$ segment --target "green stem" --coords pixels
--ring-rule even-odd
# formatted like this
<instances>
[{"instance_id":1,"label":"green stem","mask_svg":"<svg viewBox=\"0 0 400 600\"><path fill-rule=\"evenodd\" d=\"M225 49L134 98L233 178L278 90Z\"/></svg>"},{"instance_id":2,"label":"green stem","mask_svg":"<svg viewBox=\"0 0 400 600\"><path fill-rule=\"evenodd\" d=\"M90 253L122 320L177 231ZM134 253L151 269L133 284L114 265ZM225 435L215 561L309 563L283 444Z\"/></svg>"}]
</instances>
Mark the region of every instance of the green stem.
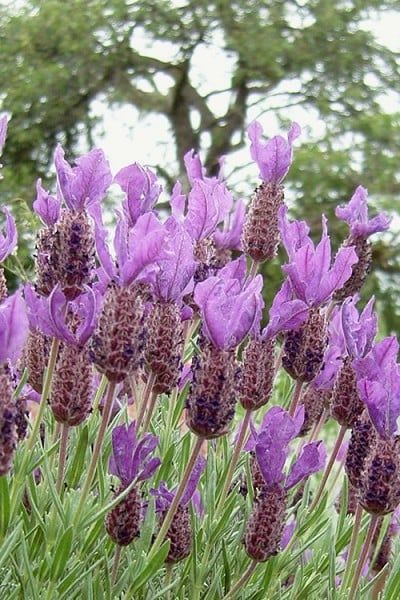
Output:
<instances>
[{"instance_id":1,"label":"green stem","mask_svg":"<svg viewBox=\"0 0 400 600\"><path fill-rule=\"evenodd\" d=\"M346 589L348 585L348 581L351 576L357 542L360 532L363 509L359 503L357 503L356 511L354 516L354 520L350 545L346 561L346 566L344 574L342 579L341 590L342 592Z\"/></svg>"},{"instance_id":2,"label":"green stem","mask_svg":"<svg viewBox=\"0 0 400 600\"><path fill-rule=\"evenodd\" d=\"M59 458L58 471L56 485L56 489L59 494L61 493L64 477L65 467L67 454L69 431L69 426L63 422L61 429L61 433L59 451Z\"/></svg>"},{"instance_id":3,"label":"green stem","mask_svg":"<svg viewBox=\"0 0 400 600\"><path fill-rule=\"evenodd\" d=\"M141 400L141 404L139 410L136 421L136 431L138 431L141 426L146 410L149 398L156 379L156 376L153 374L151 374L148 379L145 389L144 388L143 396Z\"/></svg>"},{"instance_id":4,"label":"green stem","mask_svg":"<svg viewBox=\"0 0 400 600\"><path fill-rule=\"evenodd\" d=\"M252 412L251 410L247 410L241 427L239 436L238 438L232 455L222 491L220 496L215 515L215 518L218 519L229 491L233 477L245 440Z\"/></svg>"},{"instance_id":5,"label":"green stem","mask_svg":"<svg viewBox=\"0 0 400 600\"><path fill-rule=\"evenodd\" d=\"M320 484L315 497L310 507L310 513L317 506L324 490L330 474L332 470L335 460L340 448L343 441L344 436L347 430L346 426L341 426L339 433L337 438L327 466L324 472L323 477Z\"/></svg>"},{"instance_id":6,"label":"green stem","mask_svg":"<svg viewBox=\"0 0 400 600\"><path fill-rule=\"evenodd\" d=\"M296 381L296 382L291 400L291 402L289 410L289 415L293 417L295 414L297 408L301 399L302 392L303 382L299 381Z\"/></svg>"},{"instance_id":7,"label":"green stem","mask_svg":"<svg viewBox=\"0 0 400 600\"><path fill-rule=\"evenodd\" d=\"M97 410L104 395L104 393L106 389L108 381L106 376L102 375L99 385L99 386L96 391L92 406L93 412L97 411Z\"/></svg>"},{"instance_id":8,"label":"green stem","mask_svg":"<svg viewBox=\"0 0 400 600\"><path fill-rule=\"evenodd\" d=\"M114 586L117 578L117 575L120 561L122 550L122 546L118 545L117 545L115 549L115 551L113 561L111 577L111 582L112 586Z\"/></svg>"},{"instance_id":9,"label":"green stem","mask_svg":"<svg viewBox=\"0 0 400 600\"><path fill-rule=\"evenodd\" d=\"M348 600L353 600L356 596L364 564L367 558L371 545L375 532L379 522L380 516L378 515L371 515L371 518L367 534L356 568L353 578L350 592Z\"/></svg>"},{"instance_id":10,"label":"green stem","mask_svg":"<svg viewBox=\"0 0 400 600\"><path fill-rule=\"evenodd\" d=\"M163 455L167 451L169 446L171 434L173 426L173 417L176 404L178 396L178 389L179 388L175 387L172 392L169 398L168 410L167 414L166 425L166 431L164 444L163 446L164 450Z\"/></svg>"},{"instance_id":11,"label":"green stem","mask_svg":"<svg viewBox=\"0 0 400 600\"><path fill-rule=\"evenodd\" d=\"M188 462L177 490L174 496L174 498L165 516L160 529L151 549L148 559L149 560L154 556L161 546L163 542L186 488L190 476L199 454L205 438L197 438Z\"/></svg>"},{"instance_id":12,"label":"green stem","mask_svg":"<svg viewBox=\"0 0 400 600\"><path fill-rule=\"evenodd\" d=\"M102 419L95 443L91 460L84 485L82 489L78 506L75 516L75 521L80 518L84 504L85 504L96 470L98 460L111 414L116 383L112 382L109 382L106 398L102 413Z\"/></svg>"},{"instance_id":13,"label":"green stem","mask_svg":"<svg viewBox=\"0 0 400 600\"><path fill-rule=\"evenodd\" d=\"M253 560L248 567L241 577L230 591L224 596L222 600L230 600L235 598L236 594L244 585L250 578L259 563Z\"/></svg>"}]
</instances>

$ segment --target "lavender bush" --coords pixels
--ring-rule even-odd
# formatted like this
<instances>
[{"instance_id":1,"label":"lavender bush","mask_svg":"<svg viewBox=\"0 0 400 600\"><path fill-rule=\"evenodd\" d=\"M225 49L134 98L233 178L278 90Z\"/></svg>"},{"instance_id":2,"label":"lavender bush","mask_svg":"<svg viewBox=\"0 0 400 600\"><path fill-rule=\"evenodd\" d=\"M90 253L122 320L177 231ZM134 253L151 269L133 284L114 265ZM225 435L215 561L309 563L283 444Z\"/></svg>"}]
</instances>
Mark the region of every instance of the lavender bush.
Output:
<instances>
[{"instance_id":1,"label":"lavender bush","mask_svg":"<svg viewBox=\"0 0 400 600\"><path fill-rule=\"evenodd\" d=\"M322 217L321 240L315 245L306 222L288 220L283 181L293 160L293 145L301 130L293 123L286 139L278 135L264 143L259 122L249 126L250 153L262 178L248 207L233 198L221 174L210 178L194 152L184 156L190 188L187 196L178 181L171 196L171 216L162 219L155 206L162 189L153 171L136 163L123 168L113 177L103 152L96 148L69 165L60 146L55 151L57 190L53 196L37 182L34 210L43 224L37 235L34 280L9 295L3 267L0 271L0 598L129 598L168 599L397 598L400 587L400 559L391 555L399 528L400 460L397 422L400 415L400 373L397 338L376 339L378 323L372 298L362 311L357 307L371 258L370 236L390 227L387 215L368 216L367 192L360 185L349 202L337 208L337 216L348 223L350 232L333 257L326 218ZM280 241L288 253L282 269L282 284L266 316L260 263L275 259ZM113 243L104 224L102 203L112 182L120 186L125 198L117 210ZM4 207L5 229L0 238L0 262L15 252L18 232L9 210ZM6 141L7 118L0 118L0 150Z\"/></svg>"}]
</instances>

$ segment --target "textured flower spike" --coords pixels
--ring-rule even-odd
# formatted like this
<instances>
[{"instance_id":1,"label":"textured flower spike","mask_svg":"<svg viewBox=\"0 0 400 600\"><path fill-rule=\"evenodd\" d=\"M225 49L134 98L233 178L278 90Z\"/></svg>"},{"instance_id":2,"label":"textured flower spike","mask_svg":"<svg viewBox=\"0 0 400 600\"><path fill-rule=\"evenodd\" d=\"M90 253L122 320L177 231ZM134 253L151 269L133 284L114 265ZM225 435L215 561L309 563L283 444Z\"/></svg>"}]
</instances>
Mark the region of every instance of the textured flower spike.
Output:
<instances>
[{"instance_id":1,"label":"textured flower spike","mask_svg":"<svg viewBox=\"0 0 400 600\"><path fill-rule=\"evenodd\" d=\"M136 432L136 426L134 422L130 426L122 425L114 428L112 435L112 443L113 453L110 460L109 467L110 474L119 477L121 484L115 493L116 497L134 482L138 482L151 478L160 464L160 460L151 456L158 443L158 438L147 433L139 442ZM107 532L115 543L121 546L129 545L139 534L142 509L142 504L140 490L138 485L134 485L126 497L113 508L107 516L105 522Z\"/></svg>"},{"instance_id":2,"label":"textured flower spike","mask_svg":"<svg viewBox=\"0 0 400 600\"><path fill-rule=\"evenodd\" d=\"M121 169L115 176L113 182L118 184L125 193L126 197L123 203L124 215L130 227L132 227L140 216L152 210L158 199L163 187L157 181L156 175L147 167L143 167L136 162Z\"/></svg>"},{"instance_id":3,"label":"textured flower spike","mask_svg":"<svg viewBox=\"0 0 400 600\"><path fill-rule=\"evenodd\" d=\"M287 501L287 491L315 472L323 468L326 457L325 449L322 442L312 442L304 446L298 459L294 462L288 475L284 474L284 468L289 452L289 443L298 434L302 424L304 414L301 408L293 418L283 409L279 407L273 407L266 413L261 428L257 433L253 428L252 439L246 449L254 449L258 468L257 487L257 493L253 510L247 525L245 536L245 545L246 551L250 557L259 562L265 561L279 551L285 523L285 516Z\"/></svg>"},{"instance_id":4,"label":"textured flower spike","mask_svg":"<svg viewBox=\"0 0 400 600\"><path fill-rule=\"evenodd\" d=\"M374 299L372 298L360 315L355 306L357 298L353 298L345 301L333 319L339 321L339 343L343 349L341 365L338 370L332 396L331 409L331 415L340 425L348 428L352 427L365 408L365 404L360 396L357 383L357 376L354 367L354 360L362 357L370 351L377 328L377 317L373 310Z\"/></svg>"},{"instance_id":5,"label":"textured flower spike","mask_svg":"<svg viewBox=\"0 0 400 600\"><path fill-rule=\"evenodd\" d=\"M192 547L192 541L193 535L190 517L189 506L191 500L196 511L201 513L201 503L196 493L199 480L206 465L206 459L200 456L196 462L181 500L175 513L165 538L170 539L170 545L168 554L166 560L167 563L175 563L181 561L191 554ZM157 489L151 490L152 495L156 497L156 508L157 512L161 513L160 526L174 498L174 490L170 492L162 481L160 485Z\"/></svg>"},{"instance_id":6,"label":"textured flower spike","mask_svg":"<svg viewBox=\"0 0 400 600\"><path fill-rule=\"evenodd\" d=\"M292 143L300 134L301 130L297 123L293 123L289 132L287 142L282 136L275 136L264 146L261 141L262 127L258 122L253 122L248 129L248 133L251 143L250 149L251 155L258 165L263 183L255 191L246 220L243 233L243 246L246 253L256 262L260 263L271 259L276 255L279 242L278 214L284 200L284 189L281 183L288 171L292 160Z\"/></svg>"},{"instance_id":7,"label":"textured flower spike","mask_svg":"<svg viewBox=\"0 0 400 600\"><path fill-rule=\"evenodd\" d=\"M371 219L368 218L368 192L364 187L358 186L348 204L336 208L336 216L348 224L350 230L348 238L344 242L343 246L353 246L357 254L358 261L352 268L352 275L342 287L337 289L334 298L340 300L359 292L363 285L370 269L371 259L371 246L367 238L375 233L386 231L389 227L391 220L386 213L380 213L375 217Z\"/></svg>"},{"instance_id":8,"label":"textured flower spike","mask_svg":"<svg viewBox=\"0 0 400 600\"><path fill-rule=\"evenodd\" d=\"M193 277L196 267L196 263L193 256L193 242L183 226L171 216L164 226L166 233L162 256L155 262L159 271L152 273L149 280L154 294L155 300L151 307L147 322L148 333L145 351L145 360L150 372L157 376L153 390L160 393L170 392L179 382L184 339L181 312L182 297L193 290Z\"/></svg>"},{"instance_id":9,"label":"textured flower spike","mask_svg":"<svg viewBox=\"0 0 400 600\"><path fill-rule=\"evenodd\" d=\"M238 367L234 350L247 334L258 329L263 303L260 293L262 286L261 275L249 281L245 279L246 267L244 256L220 270L217 277L212 277L196 286L194 297L202 315L203 325L202 329L203 337L200 343L200 352L194 359L192 366L193 377L186 405L187 426L200 437L209 438L217 437L226 433L234 415L237 393Z\"/></svg>"}]
</instances>

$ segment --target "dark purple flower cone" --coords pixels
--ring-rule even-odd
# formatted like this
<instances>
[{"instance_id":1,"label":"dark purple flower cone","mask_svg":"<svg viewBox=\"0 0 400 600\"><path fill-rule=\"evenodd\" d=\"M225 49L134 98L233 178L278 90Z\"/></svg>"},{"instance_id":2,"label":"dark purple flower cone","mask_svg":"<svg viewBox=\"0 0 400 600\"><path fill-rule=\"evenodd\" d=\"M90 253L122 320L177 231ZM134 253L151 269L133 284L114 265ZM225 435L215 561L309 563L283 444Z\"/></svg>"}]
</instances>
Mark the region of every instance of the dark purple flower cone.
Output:
<instances>
[{"instance_id":1,"label":"dark purple flower cone","mask_svg":"<svg viewBox=\"0 0 400 600\"><path fill-rule=\"evenodd\" d=\"M331 416L341 425L351 429L364 410L365 406L359 395L357 387L357 379L356 374L352 365L352 358L346 357L340 370L336 378L332 396L331 409Z\"/></svg>"},{"instance_id":2,"label":"dark purple flower cone","mask_svg":"<svg viewBox=\"0 0 400 600\"><path fill-rule=\"evenodd\" d=\"M278 484L269 486L265 486L255 500L254 507L248 522L245 535L245 548L248 555L255 560L262 563L278 553L285 523L286 501L286 492L282 486Z\"/></svg>"},{"instance_id":3,"label":"dark purple flower cone","mask_svg":"<svg viewBox=\"0 0 400 600\"><path fill-rule=\"evenodd\" d=\"M144 303L139 286L121 287L111 282L106 292L102 311L97 328L92 336L90 344L90 358L100 372L105 374L111 382L122 382L127 375L138 369L143 359L143 355L145 336L143 325Z\"/></svg>"},{"instance_id":4,"label":"dark purple flower cone","mask_svg":"<svg viewBox=\"0 0 400 600\"><path fill-rule=\"evenodd\" d=\"M283 186L274 182L262 183L256 190L251 203L244 226L243 235L243 245L245 253L249 256L256 262L263 262L267 260L271 260L276 255L280 237L278 222L278 210L283 203L284 197Z\"/></svg>"},{"instance_id":5,"label":"dark purple flower cone","mask_svg":"<svg viewBox=\"0 0 400 600\"><path fill-rule=\"evenodd\" d=\"M304 419L303 424L299 433L300 438L307 435L318 421L326 405L329 404L329 400L331 395L331 391L319 390L311 385L307 387L302 397L302 403L304 406Z\"/></svg>"},{"instance_id":6,"label":"dark purple flower cone","mask_svg":"<svg viewBox=\"0 0 400 600\"><path fill-rule=\"evenodd\" d=\"M261 490L265 487L265 482L256 459L254 451L250 452L251 457L250 462L250 469L253 488L254 496L257 496Z\"/></svg>"},{"instance_id":7,"label":"dark purple flower cone","mask_svg":"<svg viewBox=\"0 0 400 600\"><path fill-rule=\"evenodd\" d=\"M188 505L185 506L179 505L167 533L166 538L170 540L170 546L166 561L168 563L176 563L184 559L190 555L192 548L192 529Z\"/></svg>"},{"instance_id":8,"label":"dark purple flower cone","mask_svg":"<svg viewBox=\"0 0 400 600\"><path fill-rule=\"evenodd\" d=\"M23 352L21 363L22 366L27 368L28 372L28 382L36 392L41 393L43 384L44 373L48 362L50 351L51 342L49 338L37 330L30 330Z\"/></svg>"},{"instance_id":9,"label":"dark purple flower cone","mask_svg":"<svg viewBox=\"0 0 400 600\"><path fill-rule=\"evenodd\" d=\"M140 531L141 511L142 510L140 493L137 487L133 487L126 497L111 510L106 517L105 522L106 531L113 541L120 546L128 546L135 538L139 536ZM122 484L115 493L116 497L125 489Z\"/></svg>"},{"instance_id":10,"label":"dark purple flower cone","mask_svg":"<svg viewBox=\"0 0 400 600\"><path fill-rule=\"evenodd\" d=\"M333 297L335 301L342 301L346 298L354 295L360 292L367 277L370 271L372 251L370 242L364 237L358 237L354 238L350 236L343 245L346 246L353 246L358 258L358 262L352 266L352 273L350 277L343 286L343 287L336 291Z\"/></svg>"},{"instance_id":11,"label":"dark purple flower cone","mask_svg":"<svg viewBox=\"0 0 400 600\"><path fill-rule=\"evenodd\" d=\"M327 344L327 335L325 323L325 318L318 308L314 308L310 310L308 320L296 331L290 331L285 335L284 350L284 354L282 360L282 364L286 371L296 380L304 382L309 382L313 380L319 372L323 363L324 352Z\"/></svg>"},{"instance_id":12,"label":"dark purple flower cone","mask_svg":"<svg viewBox=\"0 0 400 600\"><path fill-rule=\"evenodd\" d=\"M0 267L0 303L4 301L7 298L8 294L7 284L3 269L4 268Z\"/></svg>"},{"instance_id":13,"label":"dark purple flower cone","mask_svg":"<svg viewBox=\"0 0 400 600\"><path fill-rule=\"evenodd\" d=\"M393 511L398 505L400 501L400 454L399 449L400 439L392 438L388 440L378 439L375 445L370 452L365 462L365 467L361 482L359 493L359 500L362 507L371 514L380 515L384 515Z\"/></svg>"},{"instance_id":14,"label":"dark purple flower cone","mask_svg":"<svg viewBox=\"0 0 400 600\"><path fill-rule=\"evenodd\" d=\"M234 415L237 396L237 390L238 368L234 350L220 350L204 339L201 344L201 352L194 358L192 368L193 378L186 403L186 424L196 434L207 439L215 438L226 434Z\"/></svg>"},{"instance_id":15,"label":"dark purple flower cone","mask_svg":"<svg viewBox=\"0 0 400 600\"><path fill-rule=\"evenodd\" d=\"M145 358L147 365L150 370L156 377L156 381L154 385L153 390L158 393L168 393L178 384L181 370L181 363L184 339L183 336L183 327L180 314L180 310L175 302L158 302L153 303L151 311L146 321L146 327L148 331L145 352Z\"/></svg>"},{"instance_id":16,"label":"dark purple flower cone","mask_svg":"<svg viewBox=\"0 0 400 600\"><path fill-rule=\"evenodd\" d=\"M369 453L373 448L376 442L376 433L373 425L366 410L357 420L354 424L352 430L349 445L346 456L345 469L349 479L350 485L359 490L360 488L366 460Z\"/></svg>"},{"instance_id":17,"label":"dark purple flower cone","mask_svg":"<svg viewBox=\"0 0 400 600\"><path fill-rule=\"evenodd\" d=\"M50 400L50 405L56 421L71 426L76 426L82 423L88 416L91 409L92 387L92 366L89 359L89 353L87 347L80 348L70 345L64 344L60 351L54 375Z\"/></svg>"},{"instance_id":18,"label":"dark purple flower cone","mask_svg":"<svg viewBox=\"0 0 400 600\"><path fill-rule=\"evenodd\" d=\"M74 212L69 210L63 210L59 219L53 228L43 229L39 234L37 242L37 257L36 261L37 281L37 291L44 295L49 295L55 285L59 283L63 292L68 300L76 298L91 281L95 265L94 239L93 230L85 211Z\"/></svg>"},{"instance_id":19,"label":"dark purple flower cone","mask_svg":"<svg viewBox=\"0 0 400 600\"><path fill-rule=\"evenodd\" d=\"M19 441L23 440L27 435L28 426L29 412L27 402L27 398L24 396L19 396L17 399L15 404L16 408L16 415L15 419L16 425L16 430L17 436Z\"/></svg>"},{"instance_id":20,"label":"dark purple flower cone","mask_svg":"<svg viewBox=\"0 0 400 600\"><path fill-rule=\"evenodd\" d=\"M4 364L0 366L0 475L4 475L9 472L12 466L13 457L17 442L17 433L16 418L17 410L12 398L12 387L10 373L8 366Z\"/></svg>"},{"instance_id":21,"label":"dark purple flower cone","mask_svg":"<svg viewBox=\"0 0 400 600\"><path fill-rule=\"evenodd\" d=\"M242 406L248 410L256 410L267 403L271 397L274 377L275 349L275 339L269 339L265 340L257 339L251 339L247 345L243 355L241 376L239 386L239 400Z\"/></svg>"}]
</instances>

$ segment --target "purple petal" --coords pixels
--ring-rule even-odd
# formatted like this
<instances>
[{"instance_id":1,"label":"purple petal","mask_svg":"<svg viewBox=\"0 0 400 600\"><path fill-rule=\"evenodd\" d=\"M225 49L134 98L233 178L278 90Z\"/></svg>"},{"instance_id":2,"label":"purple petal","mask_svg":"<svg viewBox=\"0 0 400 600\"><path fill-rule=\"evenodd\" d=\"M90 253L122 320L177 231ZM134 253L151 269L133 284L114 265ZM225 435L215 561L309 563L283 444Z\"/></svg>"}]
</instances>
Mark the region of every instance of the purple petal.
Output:
<instances>
[{"instance_id":1,"label":"purple petal","mask_svg":"<svg viewBox=\"0 0 400 600\"><path fill-rule=\"evenodd\" d=\"M282 332L287 331L296 330L304 323L308 316L309 309L308 305L301 300L291 300L292 293L289 281L286 280L274 298L269 314L269 323L262 333L262 339L271 338Z\"/></svg>"},{"instance_id":2,"label":"purple petal","mask_svg":"<svg viewBox=\"0 0 400 600\"><path fill-rule=\"evenodd\" d=\"M241 239L243 227L246 215L246 209L245 205L242 201L238 201L235 210L231 215L228 222L227 228L222 231L216 230L213 237L216 247L222 249L228 249L237 250L241 249Z\"/></svg>"},{"instance_id":3,"label":"purple petal","mask_svg":"<svg viewBox=\"0 0 400 600\"><path fill-rule=\"evenodd\" d=\"M123 425L115 427L112 432L112 447L113 453L109 462L109 470L110 474L117 476L123 484L129 485L132 480L130 477L131 473L132 455L137 443L136 432L136 426L134 422L131 425L127 427Z\"/></svg>"},{"instance_id":4,"label":"purple petal","mask_svg":"<svg viewBox=\"0 0 400 600\"><path fill-rule=\"evenodd\" d=\"M174 186L172 191L171 200L170 198L171 210L172 216L179 222L184 222L184 216L186 204L186 196L182 192L182 187L181 182L177 181Z\"/></svg>"},{"instance_id":5,"label":"purple petal","mask_svg":"<svg viewBox=\"0 0 400 600\"><path fill-rule=\"evenodd\" d=\"M96 326L100 300L99 296L88 286L85 287L87 294L81 294L75 302L78 308L78 311L81 316L82 321L77 330L76 335L77 340L80 345L84 345L88 340L92 334Z\"/></svg>"},{"instance_id":6,"label":"purple petal","mask_svg":"<svg viewBox=\"0 0 400 600\"><path fill-rule=\"evenodd\" d=\"M4 362L9 358L13 363L19 357L28 334L28 320L26 306L19 290L5 300L0 306L0 362Z\"/></svg>"},{"instance_id":7,"label":"purple petal","mask_svg":"<svg viewBox=\"0 0 400 600\"><path fill-rule=\"evenodd\" d=\"M253 159L257 164L259 168L261 178L266 182L279 182L284 178L288 171L292 161L292 143L300 134L300 128L297 123L292 125L288 135L288 141L281 136L276 136L271 139L264 145L261 141L263 130L259 123L255 121L248 128L248 135L251 141L250 152Z\"/></svg>"},{"instance_id":8,"label":"purple petal","mask_svg":"<svg viewBox=\"0 0 400 600\"><path fill-rule=\"evenodd\" d=\"M73 169L64 158L64 151L60 145L58 145L55 152L55 164L59 188L68 207L72 210L80 210L93 204L100 202L104 197L106 192L112 181L112 177L109 165L102 150L98 149L94 149L76 160L76 165Z\"/></svg>"},{"instance_id":9,"label":"purple petal","mask_svg":"<svg viewBox=\"0 0 400 600\"><path fill-rule=\"evenodd\" d=\"M382 437L387 437L390 432L388 431L387 414L387 394L380 381L373 381L366 379L362 379L358 382L357 386L360 397L366 405L371 419L375 427L375 428ZM396 423L395 427L394 431L396 431Z\"/></svg>"},{"instance_id":10,"label":"purple petal","mask_svg":"<svg viewBox=\"0 0 400 600\"><path fill-rule=\"evenodd\" d=\"M324 467L326 460L326 451L324 443L321 441L307 443L303 448L299 457L292 467L288 476L285 487L289 489L293 487L302 480L308 477L312 474L320 470Z\"/></svg>"},{"instance_id":11,"label":"purple petal","mask_svg":"<svg viewBox=\"0 0 400 600\"><path fill-rule=\"evenodd\" d=\"M223 221L229 212L231 208L233 200L231 195L223 182L209 180L205 181L197 179L194 183L188 197L188 209L185 221L185 226L188 232L193 239L199 241L208 237L215 232L217 225Z\"/></svg>"},{"instance_id":12,"label":"purple petal","mask_svg":"<svg viewBox=\"0 0 400 600\"><path fill-rule=\"evenodd\" d=\"M147 212L151 211L157 201L162 189L161 185L157 181L157 177L149 168L143 167L136 162L123 168L116 174L113 181L119 185L126 195L126 199L124 202L124 212L130 226L134 225L139 217Z\"/></svg>"},{"instance_id":13,"label":"purple petal","mask_svg":"<svg viewBox=\"0 0 400 600\"><path fill-rule=\"evenodd\" d=\"M0 155L1 155L5 142L7 133L8 121L7 116L8 115L4 114L0 117Z\"/></svg>"},{"instance_id":14,"label":"purple petal","mask_svg":"<svg viewBox=\"0 0 400 600\"><path fill-rule=\"evenodd\" d=\"M187 505L193 497L201 476L207 464L207 460L203 457L199 456L194 466L191 474L189 478L183 495L181 501L181 505Z\"/></svg>"},{"instance_id":15,"label":"purple petal","mask_svg":"<svg viewBox=\"0 0 400 600\"><path fill-rule=\"evenodd\" d=\"M129 257L123 265L120 264L121 280L124 285L128 285L148 266L153 263L156 263L161 254L161 251L164 245L165 231L162 225L152 213L147 213L139 217L135 225L129 232L129 249L130 253Z\"/></svg>"},{"instance_id":16,"label":"purple petal","mask_svg":"<svg viewBox=\"0 0 400 600\"><path fill-rule=\"evenodd\" d=\"M53 335L59 339L67 343L74 344L76 343L75 337L68 328L65 323L65 317L68 303L59 285L57 285L50 294L48 301L49 313L49 317L53 330Z\"/></svg>"},{"instance_id":17,"label":"purple petal","mask_svg":"<svg viewBox=\"0 0 400 600\"><path fill-rule=\"evenodd\" d=\"M138 481L143 481L151 478L155 472L161 464L161 459L157 458L151 458L146 464L145 466L137 478Z\"/></svg>"},{"instance_id":18,"label":"purple petal","mask_svg":"<svg viewBox=\"0 0 400 600\"><path fill-rule=\"evenodd\" d=\"M116 275L116 270L115 265L110 253L107 242L107 231L103 224L99 205L95 205L90 208L90 214L93 219L95 227L95 241L97 253L100 263L104 271L108 276L111 281Z\"/></svg>"},{"instance_id":19,"label":"purple petal","mask_svg":"<svg viewBox=\"0 0 400 600\"><path fill-rule=\"evenodd\" d=\"M359 237L367 237L375 233L387 230L390 224L391 219L384 213L380 213L372 219L368 220L368 193L366 187L358 186L348 204L336 208L336 216L340 219L345 221L349 225L351 233L354 238Z\"/></svg>"},{"instance_id":20,"label":"purple petal","mask_svg":"<svg viewBox=\"0 0 400 600\"><path fill-rule=\"evenodd\" d=\"M194 185L195 181L199 179L203 180L205 173L199 156L193 149L184 154L184 162L188 178L191 185Z\"/></svg>"},{"instance_id":21,"label":"purple petal","mask_svg":"<svg viewBox=\"0 0 400 600\"><path fill-rule=\"evenodd\" d=\"M290 259L293 259L296 251L301 247L307 244L309 241L308 235L310 230L306 222L297 220L290 222L287 217L287 207L284 203L279 209L278 213L280 233L283 244Z\"/></svg>"},{"instance_id":22,"label":"purple petal","mask_svg":"<svg viewBox=\"0 0 400 600\"><path fill-rule=\"evenodd\" d=\"M36 185L36 190L37 192L36 199L33 203L33 208L35 212L48 227L53 226L57 221L59 219L61 207L61 201L44 190L41 184L41 179L38 179Z\"/></svg>"},{"instance_id":23,"label":"purple petal","mask_svg":"<svg viewBox=\"0 0 400 600\"><path fill-rule=\"evenodd\" d=\"M17 243L17 231L14 219L7 208L3 208L2 211L6 216L5 235L0 234L0 262L2 262L13 252L16 247Z\"/></svg>"},{"instance_id":24,"label":"purple petal","mask_svg":"<svg viewBox=\"0 0 400 600\"><path fill-rule=\"evenodd\" d=\"M321 303L329 299L334 292L342 288L344 284L350 277L352 273L352 266L358 262L357 255L353 247L342 247L337 254L333 266L323 279L322 278L320 289L316 296L316 302Z\"/></svg>"},{"instance_id":25,"label":"purple petal","mask_svg":"<svg viewBox=\"0 0 400 600\"><path fill-rule=\"evenodd\" d=\"M293 517L290 522L285 525L282 536L280 544L282 550L284 550L287 546L292 538L297 524L296 520Z\"/></svg>"}]
</instances>

